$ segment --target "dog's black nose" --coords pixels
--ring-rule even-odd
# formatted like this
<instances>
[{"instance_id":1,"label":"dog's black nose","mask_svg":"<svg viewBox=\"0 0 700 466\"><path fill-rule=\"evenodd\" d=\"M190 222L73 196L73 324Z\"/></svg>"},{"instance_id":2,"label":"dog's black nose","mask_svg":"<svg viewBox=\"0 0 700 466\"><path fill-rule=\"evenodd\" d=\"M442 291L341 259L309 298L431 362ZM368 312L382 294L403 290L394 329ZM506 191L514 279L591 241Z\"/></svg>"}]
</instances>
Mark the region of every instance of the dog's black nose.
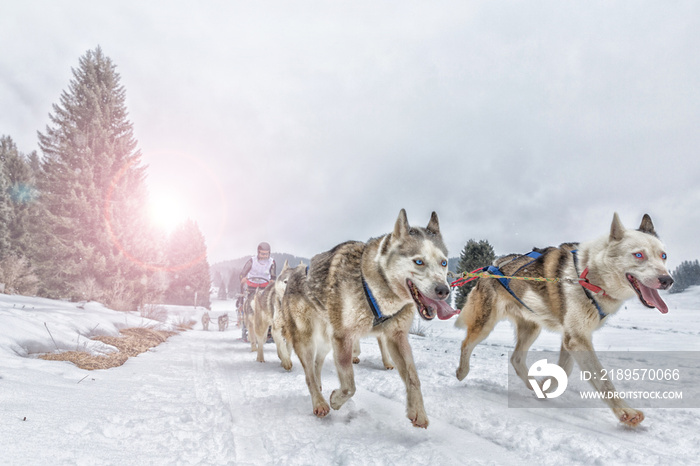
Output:
<instances>
[{"instance_id":1,"label":"dog's black nose","mask_svg":"<svg viewBox=\"0 0 700 466\"><path fill-rule=\"evenodd\" d=\"M445 299L449 294L450 290L448 286L444 284L441 284L436 286L435 291L436 294L439 299Z\"/></svg>"},{"instance_id":2,"label":"dog's black nose","mask_svg":"<svg viewBox=\"0 0 700 466\"><path fill-rule=\"evenodd\" d=\"M674 282L673 278L671 276L667 275L663 275L658 278L658 279L661 286L661 289L668 289Z\"/></svg>"}]
</instances>

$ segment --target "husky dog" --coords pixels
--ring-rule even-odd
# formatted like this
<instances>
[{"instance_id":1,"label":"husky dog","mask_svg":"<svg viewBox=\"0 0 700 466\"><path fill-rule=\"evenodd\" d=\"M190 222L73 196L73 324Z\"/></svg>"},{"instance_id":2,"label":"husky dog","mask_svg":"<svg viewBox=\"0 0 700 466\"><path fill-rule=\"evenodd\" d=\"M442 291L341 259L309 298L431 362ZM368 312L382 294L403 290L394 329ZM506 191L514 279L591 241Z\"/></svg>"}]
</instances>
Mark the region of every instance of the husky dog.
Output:
<instances>
[{"instance_id":1,"label":"husky dog","mask_svg":"<svg viewBox=\"0 0 700 466\"><path fill-rule=\"evenodd\" d=\"M295 322L294 318L304 319L304 315L294 316L288 310L284 303L290 301L286 296L289 292L290 283L294 283L294 293L298 294L297 300L304 298L303 293L306 277L308 267L303 263L296 267L288 270L288 275L286 281L286 289L277 312L275 312L273 319L272 330L273 338L276 344L282 367L288 371L292 368L291 354L292 350L292 338L297 334L296 330L297 326Z\"/></svg>"},{"instance_id":2,"label":"husky dog","mask_svg":"<svg viewBox=\"0 0 700 466\"><path fill-rule=\"evenodd\" d=\"M467 328L467 335L462 344L457 377L461 381L468 374L470 356L475 346L489 335L498 321L507 318L515 323L517 340L511 362L517 374L529 388L525 356L543 327L563 334L558 365L569 375L575 361L581 370L601 373L602 367L592 346L592 332L602 326L610 315L618 311L624 301L637 296L645 306L658 309L663 315L669 310L657 291L667 289L674 283L666 267L666 253L663 245L657 236L651 218L645 214L638 230L626 230L615 212L609 235L584 243L568 243L535 251L528 256L510 255L496 261L495 268L507 276L542 277L560 278L559 282L541 282L512 280L502 282L496 279L480 279L472 291L456 323L458 327ZM620 422L632 426L638 425L644 418L643 413L628 406L622 398L606 397L606 402ZM593 378L592 383L598 392L615 393L615 388L610 381Z\"/></svg>"},{"instance_id":3,"label":"husky dog","mask_svg":"<svg viewBox=\"0 0 700 466\"><path fill-rule=\"evenodd\" d=\"M243 304L243 315L244 325L247 330L248 336L251 346L251 352L257 352L257 340L255 334L255 320L254 316L255 314L254 310L256 307L256 302L261 291L262 290L257 290L246 298Z\"/></svg>"},{"instance_id":4,"label":"husky dog","mask_svg":"<svg viewBox=\"0 0 700 466\"><path fill-rule=\"evenodd\" d=\"M445 320L455 313L444 301L450 295L447 280L447 250L441 237L437 215L433 212L427 228L412 227L408 224L406 213L402 208L395 224L393 232L366 242L346 242L313 257L307 275L297 268L289 278L282 306L285 317L284 335L292 344L303 366L312 400L314 414L319 417L327 416L331 408L338 410L355 392L353 361L353 348L360 337L367 334L384 335L391 356L406 387L407 395L407 416L416 427L427 427L428 420L424 407L420 384L408 339L408 333L417 307L422 318L429 320L437 316ZM321 393L321 371L325 357L332 347L341 387L330 394L330 407Z\"/></svg>"},{"instance_id":5,"label":"husky dog","mask_svg":"<svg viewBox=\"0 0 700 466\"><path fill-rule=\"evenodd\" d=\"M228 313L221 315L218 317L218 321L219 331L223 331L227 328L228 328L229 319L228 318Z\"/></svg>"},{"instance_id":6,"label":"husky dog","mask_svg":"<svg viewBox=\"0 0 700 466\"><path fill-rule=\"evenodd\" d=\"M203 329L206 331L208 331L209 324L211 320L210 316L209 316L208 312L204 312L204 313L201 320L202 321Z\"/></svg>"},{"instance_id":7,"label":"husky dog","mask_svg":"<svg viewBox=\"0 0 700 466\"><path fill-rule=\"evenodd\" d=\"M268 330L273 324L274 315L279 312L279 308L287 285L287 280L291 270L288 265L286 260L278 277L272 281L263 289L259 290L255 301L254 318L255 335L250 336L257 338L257 362L265 362L263 352L263 346L266 342L268 337ZM273 338L278 349L278 355L280 355L280 345L283 344L283 339L280 333L276 334L273 330Z\"/></svg>"},{"instance_id":8,"label":"husky dog","mask_svg":"<svg viewBox=\"0 0 700 466\"><path fill-rule=\"evenodd\" d=\"M288 371L292 368L291 354L293 346L292 342L295 335L299 335L296 330L301 324L297 325L294 318L296 317L285 311L282 301L280 301L280 307L277 307L273 318L272 331L273 338L277 346L277 351L283 368ZM289 269L287 277L285 279L285 289L291 279L295 284L293 293L297 293L296 300L303 299L304 285L308 271L308 267L303 263L293 269ZM384 334L380 334L377 338L383 364L387 370L392 370L394 367L389 354ZM361 351L359 338L353 343L353 363L358 365Z\"/></svg>"}]
</instances>

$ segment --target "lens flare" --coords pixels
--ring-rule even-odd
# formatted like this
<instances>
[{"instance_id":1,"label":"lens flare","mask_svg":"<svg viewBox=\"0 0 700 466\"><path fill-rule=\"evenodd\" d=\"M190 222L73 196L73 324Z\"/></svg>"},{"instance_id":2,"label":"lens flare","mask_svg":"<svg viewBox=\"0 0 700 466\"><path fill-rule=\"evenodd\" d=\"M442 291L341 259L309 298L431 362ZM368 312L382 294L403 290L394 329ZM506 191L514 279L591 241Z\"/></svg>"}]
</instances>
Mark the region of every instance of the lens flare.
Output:
<instances>
[{"instance_id":1,"label":"lens flare","mask_svg":"<svg viewBox=\"0 0 700 466\"><path fill-rule=\"evenodd\" d=\"M206 252L190 261L179 264L167 265L149 262L139 258L126 249L115 233L113 226L112 210L111 206L116 188L130 168L138 163L138 158L126 163L114 176L107 191L103 208L103 216L106 224L109 237L120 253L130 261L147 270L173 272L184 270L204 261L208 257ZM167 231L171 231L176 226L185 220L186 213L175 197L164 195L158 195L153 197L151 205L152 220ZM222 237L226 221L227 204L223 189L218 178L210 168L196 158L183 154L175 154L187 160L188 169L197 171L205 175L208 181L208 189L214 188L218 194L219 220L213 244L218 243Z\"/></svg>"}]
</instances>

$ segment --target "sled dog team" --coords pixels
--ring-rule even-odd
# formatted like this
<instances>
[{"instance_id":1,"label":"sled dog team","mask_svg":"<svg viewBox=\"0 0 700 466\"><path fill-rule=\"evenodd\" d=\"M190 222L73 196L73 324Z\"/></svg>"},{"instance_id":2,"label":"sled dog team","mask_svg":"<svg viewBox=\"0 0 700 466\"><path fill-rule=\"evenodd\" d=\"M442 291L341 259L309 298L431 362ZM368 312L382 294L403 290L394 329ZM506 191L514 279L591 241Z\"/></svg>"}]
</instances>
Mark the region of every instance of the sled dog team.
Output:
<instances>
[{"instance_id":1,"label":"sled dog team","mask_svg":"<svg viewBox=\"0 0 700 466\"><path fill-rule=\"evenodd\" d=\"M257 292L251 302L254 318L250 320L251 350L257 352L257 360L264 363L263 348L270 326L282 367L289 371L292 366L290 356L293 349L302 364L315 415L321 418L344 405L356 392L353 363L358 361L360 338L367 335L377 336L385 368L396 368L406 387L406 414L414 426L426 428L429 422L408 337L415 311L425 320L448 319L457 313L445 303L451 289L447 280L447 250L442 238L437 214L433 212L425 228L410 225L402 208L391 232L364 242L350 241L314 256L308 264L290 268L286 262L273 285ZM555 278L559 281L532 281L484 278L479 279L457 319L456 326L467 329L456 374L459 381L466 377L470 368L470 356L476 345L488 336L497 322L507 318L515 324L516 343L511 362L517 374L530 389L524 356L543 328L562 334L559 364L569 376L575 361L581 370L600 373L602 368L592 345L592 336L625 301L636 296L646 306L665 314L669 310L657 291L667 289L674 283L666 267L666 253L649 216L645 214L638 230L625 229L616 213L608 235L583 243L567 243L522 255L514 254L497 259L487 270L493 275ZM612 396L603 398L619 421L635 427L644 419L643 413L628 406L624 399ZM322 393L321 372L326 356L332 350L340 385L326 398ZM615 392L612 381L593 378L591 382L599 392Z\"/></svg>"}]
</instances>

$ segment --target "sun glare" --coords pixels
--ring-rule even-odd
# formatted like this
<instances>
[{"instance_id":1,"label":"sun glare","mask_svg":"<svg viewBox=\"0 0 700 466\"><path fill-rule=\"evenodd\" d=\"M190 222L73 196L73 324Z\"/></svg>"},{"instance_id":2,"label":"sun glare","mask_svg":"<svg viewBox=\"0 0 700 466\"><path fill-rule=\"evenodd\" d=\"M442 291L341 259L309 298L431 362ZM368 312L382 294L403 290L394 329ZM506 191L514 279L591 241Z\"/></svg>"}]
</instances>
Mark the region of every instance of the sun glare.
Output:
<instances>
[{"instance_id":1,"label":"sun glare","mask_svg":"<svg viewBox=\"0 0 700 466\"><path fill-rule=\"evenodd\" d=\"M165 230L169 233L177 226L186 220L187 210L179 198L171 193L165 194L152 194L150 202L150 212L152 221L156 226Z\"/></svg>"}]
</instances>

